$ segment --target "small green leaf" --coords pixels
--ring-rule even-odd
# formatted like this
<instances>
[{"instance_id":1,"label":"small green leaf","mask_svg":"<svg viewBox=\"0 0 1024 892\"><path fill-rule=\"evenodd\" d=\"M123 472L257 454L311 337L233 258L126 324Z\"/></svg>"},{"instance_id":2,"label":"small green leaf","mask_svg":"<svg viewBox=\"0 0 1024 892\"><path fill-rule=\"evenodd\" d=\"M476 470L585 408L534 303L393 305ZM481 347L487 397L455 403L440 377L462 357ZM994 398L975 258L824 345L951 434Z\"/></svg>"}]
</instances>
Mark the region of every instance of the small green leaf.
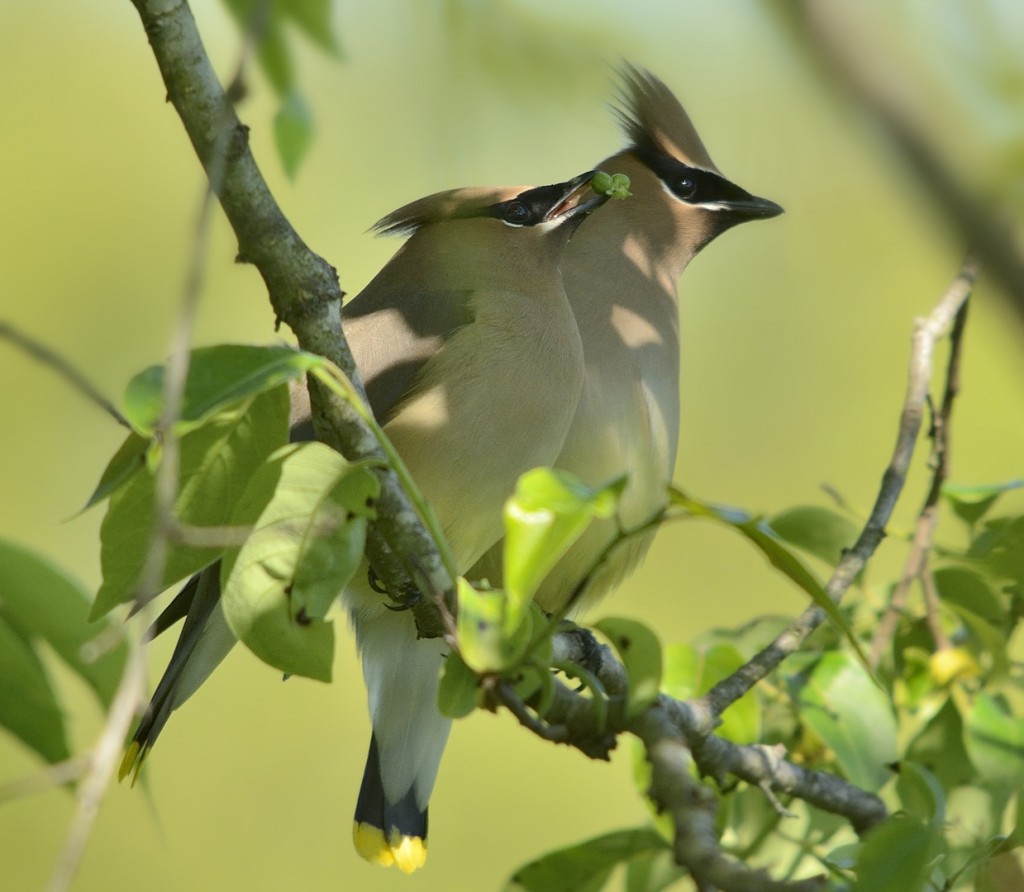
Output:
<instances>
[{"instance_id":1,"label":"small green leaf","mask_svg":"<svg viewBox=\"0 0 1024 892\"><path fill-rule=\"evenodd\" d=\"M618 479L603 487L591 489L564 471L546 468L535 468L520 477L515 493L505 504L504 572L506 589L509 596L509 622L514 624L518 622L543 578L583 532L594 517L610 518L615 512L626 478Z\"/></svg>"},{"instance_id":2,"label":"small green leaf","mask_svg":"<svg viewBox=\"0 0 1024 892\"><path fill-rule=\"evenodd\" d=\"M860 531L850 519L827 508L815 506L799 506L781 512L768 519L768 525L778 537L834 566L839 562L844 552L856 542Z\"/></svg>"},{"instance_id":3,"label":"small green leaf","mask_svg":"<svg viewBox=\"0 0 1024 892\"><path fill-rule=\"evenodd\" d=\"M662 679L662 654L660 642L654 632L638 621L621 618L605 618L593 626L609 639L619 654L628 675L627 713L630 718L637 716L657 699Z\"/></svg>"},{"instance_id":4,"label":"small green leaf","mask_svg":"<svg viewBox=\"0 0 1024 892\"><path fill-rule=\"evenodd\" d=\"M950 697L935 715L911 741L906 749L905 758L930 767L944 789L949 790L976 780L964 743L964 725L954 700Z\"/></svg>"},{"instance_id":5,"label":"small green leaf","mask_svg":"<svg viewBox=\"0 0 1024 892\"><path fill-rule=\"evenodd\" d=\"M1018 479L1002 483L986 485L962 485L947 483L943 484L941 492L957 516L972 528L993 506L1000 496L1007 492L1024 486L1024 480Z\"/></svg>"},{"instance_id":6,"label":"small green leaf","mask_svg":"<svg viewBox=\"0 0 1024 892\"><path fill-rule=\"evenodd\" d=\"M831 749L845 776L853 783L869 791L877 791L892 776L888 766L897 759L897 725L889 701L860 663L844 652L834 651L823 655L806 679L798 678L793 681L802 721L812 728Z\"/></svg>"},{"instance_id":7,"label":"small green leaf","mask_svg":"<svg viewBox=\"0 0 1024 892\"><path fill-rule=\"evenodd\" d=\"M0 614L20 628L29 639L38 638L46 641L66 664L87 683L104 707L109 707L121 678L128 650L122 629L108 621L98 626L89 623L90 598L84 588L44 558L11 543L0 541ZM105 648L98 652L95 641L102 636Z\"/></svg>"},{"instance_id":8,"label":"small green leaf","mask_svg":"<svg viewBox=\"0 0 1024 892\"><path fill-rule=\"evenodd\" d=\"M342 55L341 48L331 26L331 17L332 5L331 0L279 0L283 14L297 26L311 42L330 55L339 59Z\"/></svg>"},{"instance_id":9,"label":"small green leaf","mask_svg":"<svg viewBox=\"0 0 1024 892\"><path fill-rule=\"evenodd\" d=\"M853 633L845 619L814 574L777 538L774 532L763 519L754 517L739 509L716 506L693 499L674 487L668 487L672 505L693 516L713 519L739 532L757 547L773 566L806 592L842 632L866 668L868 661L860 642Z\"/></svg>"},{"instance_id":10,"label":"small green leaf","mask_svg":"<svg viewBox=\"0 0 1024 892\"><path fill-rule=\"evenodd\" d=\"M63 714L41 661L24 636L0 614L0 725L49 763L55 763L70 757Z\"/></svg>"},{"instance_id":11,"label":"small green leaf","mask_svg":"<svg viewBox=\"0 0 1024 892\"><path fill-rule=\"evenodd\" d=\"M667 850L645 853L635 856L627 862L625 888L625 892L661 892L674 886L688 873L675 864L673 853Z\"/></svg>"},{"instance_id":12,"label":"small green leaf","mask_svg":"<svg viewBox=\"0 0 1024 892\"><path fill-rule=\"evenodd\" d=\"M438 689L438 710L444 716L454 719L462 718L471 713L477 706L479 677L463 662L458 653L453 652L449 654L445 660Z\"/></svg>"},{"instance_id":13,"label":"small green leaf","mask_svg":"<svg viewBox=\"0 0 1024 892\"><path fill-rule=\"evenodd\" d=\"M348 535L362 543L369 506L363 506L363 513L351 516L337 510L336 495L374 493L375 482L353 481L351 489L341 485L345 476L372 476L364 466L348 464L339 454L322 443L310 442L282 447L257 470L231 517L232 524L254 527L242 549L226 551L222 569L222 602L226 619L237 636L263 661L284 672L329 682L333 655L333 626L314 614L324 614L323 592L332 590L338 595L353 570ZM318 554L320 545L311 545L308 538L323 535L347 554L343 559L309 573L305 580L307 601L298 604L294 594L299 559Z\"/></svg>"},{"instance_id":14,"label":"small green leaf","mask_svg":"<svg viewBox=\"0 0 1024 892\"><path fill-rule=\"evenodd\" d=\"M979 692L969 713L964 716L964 744L971 762L985 782L1001 785L1009 789L1020 789L1024 784L1024 718L1015 717L1002 698Z\"/></svg>"},{"instance_id":15,"label":"small green leaf","mask_svg":"<svg viewBox=\"0 0 1024 892\"><path fill-rule=\"evenodd\" d=\"M308 105L302 95L293 89L288 94L279 108L274 120L274 134L277 150L286 173L290 178L294 178L312 143L313 131L313 119Z\"/></svg>"},{"instance_id":16,"label":"small green leaf","mask_svg":"<svg viewBox=\"0 0 1024 892\"><path fill-rule=\"evenodd\" d=\"M323 619L344 587L356 572L362 560L368 522L375 517L374 505L379 494L380 480L371 473L359 472L352 466L353 472L344 474L315 507L308 526L299 542L291 594L292 609L295 615L303 613L315 619Z\"/></svg>"},{"instance_id":17,"label":"small green leaf","mask_svg":"<svg viewBox=\"0 0 1024 892\"><path fill-rule=\"evenodd\" d=\"M924 889L934 851L941 839L939 831L908 815L895 815L870 830L860 851L856 869L857 879L853 892L906 892Z\"/></svg>"},{"instance_id":18,"label":"small green leaf","mask_svg":"<svg viewBox=\"0 0 1024 892\"><path fill-rule=\"evenodd\" d=\"M669 846L656 831L648 828L616 831L573 846L552 852L519 869L506 886L506 892L596 892L602 889L613 868L632 859L667 850Z\"/></svg>"},{"instance_id":19,"label":"small green leaf","mask_svg":"<svg viewBox=\"0 0 1024 892\"><path fill-rule=\"evenodd\" d=\"M152 435L160 418L163 405L163 390L164 370L162 366L151 366L138 373L129 381L123 397L122 406L126 418L133 426L136 432L140 432L148 436Z\"/></svg>"},{"instance_id":20,"label":"small green leaf","mask_svg":"<svg viewBox=\"0 0 1024 892\"><path fill-rule=\"evenodd\" d=\"M997 576L1012 580L1019 587L1024 588L1024 516L994 518L986 521L984 530L972 541L968 551L968 558L981 560L988 571Z\"/></svg>"},{"instance_id":21,"label":"small green leaf","mask_svg":"<svg viewBox=\"0 0 1024 892\"><path fill-rule=\"evenodd\" d=\"M908 761L901 761L898 766L898 774L896 786L903 810L933 828L941 831L945 818L945 794L934 774L921 765Z\"/></svg>"},{"instance_id":22,"label":"small green leaf","mask_svg":"<svg viewBox=\"0 0 1024 892\"><path fill-rule=\"evenodd\" d=\"M82 510L86 510L114 493L137 473L146 470L146 453L151 441L134 432L131 432L107 465L95 490Z\"/></svg>"},{"instance_id":23,"label":"small green leaf","mask_svg":"<svg viewBox=\"0 0 1024 892\"><path fill-rule=\"evenodd\" d=\"M1006 678L1011 671L1011 660L1007 642L1002 633L968 608L959 604L950 602L948 606L960 619L974 640L974 652L981 658L990 661L989 680L996 681Z\"/></svg>"},{"instance_id":24,"label":"small green leaf","mask_svg":"<svg viewBox=\"0 0 1024 892\"><path fill-rule=\"evenodd\" d=\"M531 640L533 625L530 620L531 612L526 612L518 626L510 630L507 618L508 600L504 592L493 590L482 591L475 589L462 577L457 580L458 602L458 633L460 650L467 665L477 672L501 672L511 667L523 656Z\"/></svg>"},{"instance_id":25,"label":"small green leaf","mask_svg":"<svg viewBox=\"0 0 1024 892\"><path fill-rule=\"evenodd\" d=\"M944 566L933 571L933 578L942 601L948 605L954 605L966 608L993 626L999 628L1008 622L1008 611L1001 597L996 592L988 577L974 569L958 566Z\"/></svg>"},{"instance_id":26,"label":"small green leaf","mask_svg":"<svg viewBox=\"0 0 1024 892\"><path fill-rule=\"evenodd\" d=\"M226 410L257 394L299 378L312 368L323 363L322 358L281 346L219 345L192 350L183 398L175 430L180 436L207 419ZM136 375L128 384L124 401L125 414L137 431L147 436L153 433L163 411L163 383L165 369L161 366L153 366Z\"/></svg>"}]
</instances>

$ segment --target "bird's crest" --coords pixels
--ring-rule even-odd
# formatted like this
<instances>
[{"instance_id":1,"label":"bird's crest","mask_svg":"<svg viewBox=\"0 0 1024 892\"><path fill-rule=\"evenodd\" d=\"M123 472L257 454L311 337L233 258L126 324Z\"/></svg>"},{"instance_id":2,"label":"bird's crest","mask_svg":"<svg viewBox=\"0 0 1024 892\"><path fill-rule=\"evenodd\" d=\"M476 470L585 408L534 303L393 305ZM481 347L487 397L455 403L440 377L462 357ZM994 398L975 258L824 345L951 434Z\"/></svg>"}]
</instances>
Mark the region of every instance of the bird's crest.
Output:
<instances>
[{"instance_id":1,"label":"bird's crest","mask_svg":"<svg viewBox=\"0 0 1024 892\"><path fill-rule=\"evenodd\" d=\"M390 213L375 223L371 228L373 232L383 235L410 235L426 225L446 220L476 217L495 204L516 197L530 186L512 187L469 187L439 192L412 202Z\"/></svg>"},{"instance_id":2,"label":"bird's crest","mask_svg":"<svg viewBox=\"0 0 1024 892\"><path fill-rule=\"evenodd\" d=\"M650 72L626 63L619 70L620 79L618 101L613 110L633 148L643 153L657 152L669 155L689 165L713 171L717 170L688 115L676 97L664 83Z\"/></svg>"}]
</instances>

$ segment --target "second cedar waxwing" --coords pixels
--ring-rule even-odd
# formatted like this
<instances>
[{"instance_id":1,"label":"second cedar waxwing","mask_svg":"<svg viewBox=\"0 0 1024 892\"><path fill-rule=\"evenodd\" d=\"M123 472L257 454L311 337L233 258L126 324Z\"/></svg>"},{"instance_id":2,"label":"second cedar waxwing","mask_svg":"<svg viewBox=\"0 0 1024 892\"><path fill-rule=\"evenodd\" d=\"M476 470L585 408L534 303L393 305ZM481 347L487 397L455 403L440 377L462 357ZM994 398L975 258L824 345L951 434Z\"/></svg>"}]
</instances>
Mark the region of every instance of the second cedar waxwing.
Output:
<instances>
[{"instance_id":1,"label":"second cedar waxwing","mask_svg":"<svg viewBox=\"0 0 1024 892\"><path fill-rule=\"evenodd\" d=\"M585 378L581 399L563 448L555 464L593 487L627 474L616 520L595 520L544 580L535 599L548 611L573 611L601 596L634 569L651 544L653 532L631 538L597 563L620 527L628 530L646 521L664 506L675 463L680 423L679 338L677 282L691 259L719 234L742 222L778 216L783 209L773 202L752 195L723 177L712 161L685 110L667 86L652 74L627 65L622 70L621 106L616 111L628 141L625 148L600 163L600 169L628 175L632 197L607 208L569 244L562 262L563 281L578 324L585 356ZM501 579L499 542L467 577Z\"/></svg>"},{"instance_id":2,"label":"second cedar waxwing","mask_svg":"<svg viewBox=\"0 0 1024 892\"><path fill-rule=\"evenodd\" d=\"M502 536L502 507L522 473L538 465L551 465L561 450L579 400L583 379L583 351L558 268L566 245L581 222L609 197L590 192L591 171L565 183L529 189L462 189L436 194L399 209L376 225L378 230L412 235L368 286L343 309L343 326L373 410L437 515L460 573L469 568ZM418 640L411 612L397 610L369 585L364 567L343 594L361 652L373 731L355 817L354 844L365 859L411 872L423 864L426 854L427 805L451 723L436 710L436 690L445 648L442 640ZM219 562L191 579L155 623L157 634L184 616L182 634L122 763L121 777L137 769L173 711L189 698L234 646L235 638L220 607Z\"/></svg>"}]
</instances>

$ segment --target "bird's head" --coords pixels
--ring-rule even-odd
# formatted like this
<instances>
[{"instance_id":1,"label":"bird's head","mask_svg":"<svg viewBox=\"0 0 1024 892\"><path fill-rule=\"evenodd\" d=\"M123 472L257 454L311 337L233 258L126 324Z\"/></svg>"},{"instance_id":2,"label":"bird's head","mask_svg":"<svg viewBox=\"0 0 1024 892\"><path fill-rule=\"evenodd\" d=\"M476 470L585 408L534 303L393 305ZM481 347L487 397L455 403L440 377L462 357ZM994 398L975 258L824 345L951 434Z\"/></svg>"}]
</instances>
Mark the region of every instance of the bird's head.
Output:
<instances>
[{"instance_id":1,"label":"bird's head","mask_svg":"<svg viewBox=\"0 0 1024 892\"><path fill-rule=\"evenodd\" d=\"M753 195L724 177L713 162L687 113L670 89L658 78L646 71L625 64L621 72L619 101L614 109L628 141L624 150L600 165L612 171L622 168L631 176L636 200L626 203L625 211L670 217L677 239L686 239L693 254L718 235L738 223L777 216L784 211L777 203Z\"/></svg>"}]
</instances>

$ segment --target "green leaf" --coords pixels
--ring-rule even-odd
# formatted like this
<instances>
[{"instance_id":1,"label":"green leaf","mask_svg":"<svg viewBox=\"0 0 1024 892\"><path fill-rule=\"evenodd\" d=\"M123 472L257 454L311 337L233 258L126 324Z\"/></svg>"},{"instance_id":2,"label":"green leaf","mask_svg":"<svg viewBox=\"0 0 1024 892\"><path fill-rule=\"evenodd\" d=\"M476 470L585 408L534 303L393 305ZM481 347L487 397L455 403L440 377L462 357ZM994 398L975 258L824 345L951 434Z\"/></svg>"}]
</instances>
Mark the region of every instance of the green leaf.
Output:
<instances>
[{"instance_id":1,"label":"green leaf","mask_svg":"<svg viewBox=\"0 0 1024 892\"><path fill-rule=\"evenodd\" d=\"M173 428L180 436L214 415L233 408L244 400L300 377L324 361L319 357L281 346L220 345L192 350L179 419ZM128 384L124 400L125 415L136 430L146 436L153 433L163 411L164 366L153 366L136 375Z\"/></svg>"},{"instance_id":2,"label":"green leaf","mask_svg":"<svg viewBox=\"0 0 1024 892\"><path fill-rule=\"evenodd\" d=\"M834 566L838 563L845 551L855 543L859 535L859 529L850 519L827 508L815 506L799 506L781 512L768 519L768 525L778 537Z\"/></svg>"},{"instance_id":3,"label":"green leaf","mask_svg":"<svg viewBox=\"0 0 1024 892\"><path fill-rule=\"evenodd\" d=\"M1024 516L998 518L986 521L985 528L970 545L967 557L980 559L994 575L1012 580L1020 589L1024 589Z\"/></svg>"},{"instance_id":4,"label":"green leaf","mask_svg":"<svg viewBox=\"0 0 1024 892\"><path fill-rule=\"evenodd\" d=\"M331 17L332 5L331 0L279 0L283 14L301 30L309 40L331 56L339 59L342 55L341 48L331 26Z\"/></svg>"},{"instance_id":5,"label":"green leaf","mask_svg":"<svg viewBox=\"0 0 1024 892\"><path fill-rule=\"evenodd\" d=\"M336 600L341 590L352 578L362 561L368 522L376 517L374 506L380 490L380 481L372 472L356 470L357 466L349 465L353 472L344 474L314 509L314 513L298 544L298 551L290 594L293 613L297 616L302 614L315 619L323 619Z\"/></svg>"},{"instance_id":6,"label":"green leaf","mask_svg":"<svg viewBox=\"0 0 1024 892\"><path fill-rule=\"evenodd\" d=\"M121 678L128 651L128 647L120 627L107 622L98 627L88 622L90 599L85 589L44 558L14 544L0 541L0 614L22 631L29 641L36 638L46 641L66 664L85 681L105 708L109 707ZM102 651L97 651L96 640L102 636L104 643Z\"/></svg>"},{"instance_id":7,"label":"green leaf","mask_svg":"<svg viewBox=\"0 0 1024 892\"><path fill-rule=\"evenodd\" d=\"M941 831L945 818L945 794L935 775L922 766L911 761L901 761L897 767L898 774L896 786L903 810L912 816L922 821L932 828Z\"/></svg>"},{"instance_id":8,"label":"green leaf","mask_svg":"<svg viewBox=\"0 0 1024 892\"><path fill-rule=\"evenodd\" d=\"M675 864L671 849L657 852L644 853L636 856L627 862L625 888L625 892L660 892L673 886L688 873Z\"/></svg>"},{"instance_id":9,"label":"green leaf","mask_svg":"<svg viewBox=\"0 0 1024 892\"><path fill-rule=\"evenodd\" d=\"M1024 718L1014 716L1003 699L979 692L969 713L964 716L964 744L971 761L984 781L1011 789L1020 789L1024 784Z\"/></svg>"},{"instance_id":10,"label":"green leaf","mask_svg":"<svg viewBox=\"0 0 1024 892\"><path fill-rule=\"evenodd\" d=\"M584 485L566 472L547 468L536 468L520 476L515 493L505 504L504 575L509 601L508 620L514 624L519 621L543 578L583 532L593 517L610 517L615 513L626 478L618 479L603 487L595 489Z\"/></svg>"},{"instance_id":11,"label":"green leaf","mask_svg":"<svg viewBox=\"0 0 1024 892\"><path fill-rule=\"evenodd\" d=\"M955 703L951 697L906 748L905 758L926 766L934 773L944 789L949 790L961 785L971 783L975 778L967 752L964 746L964 725Z\"/></svg>"},{"instance_id":12,"label":"green leaf","mask_svg":"<svg viewBox=\"0 0 1024 892\"><path fill-rule=\"evenodd\" d=\"M615 648L623 662L628 676L627 715L632 719L657 700L662 678L662 655L660 642L654 632L638 621L621 618L605 618L595 624L595 628L608 638Z\"/></svg>"},{"instance_id":13,"label":"green leaf","mask_svg":"<svg viewBox=\"0 0 1024 892\"><path fill-rule=\"evenodd\" d=\"M1008 622L1008 611L1001 597L997 594L988 578L974 569L958 566L946 566L933 571L933 578L942 601L946 604L967 608L973 614L983 619L989 624L998 628L1002 627Z\"/></svg>"},{"instance_id":14,"label":"green leaf","mask_svg":"<svg viewBox=\"0 0 1024 892\"><path fill-rule=\"evenodd\" d=\"M275 453L256 471L232 514L231 523L254 527L242 549L226 551L222 568L222 603L227 621L237 636L263 661L284 672L329 682L333 655L333 626L321 618L326 611L324 592L339 594L352 575L353 538L361 550L371 506L365 503L365 493L375 493L376 480L363 465L351 465L325 444L313 442L287 445ZM328 546L344 550L346 557L314 570L300 570L300 561L319 554ZM307 587L296 597L297 578ZM310 538L325 537L328 543L310 543Z\"/></svg>"},{"instance_id":15,"label":"green leaf","mask_svg":"<svg viewBox=\"0 0 1024 892\"><path fill-rule=\"evenodd\" d=\"M296 86L294 66L284 31L284 23L289 20L315 45L334 57L340 57L340 47L330 27L331 0L275 0L269 3L264 0L223 0L242 32L255 37L258 56L262 70L278 95L285 95Z\"/></svg>"},{"instance_id":16,"label":"green leaf","mask_svg":"<svg viewBox=\"0 0 1024 892\"><path fill-rule=\"evenodd\" d=\"M967 524L972 527L990 510L1001 495L1007 492L1024 486L1024 480L1018 479L1002 483L986 485L962 485L947 483L943 484L941 492L957 516Z\"/></svg>"},{"instance_id":17,"label":"green leaf","mask_svg":"<svg viewBox=\"0 0 1024 892\"><path fill-rule=\"evenodd\" d=\"M661 689L674 698L684 700L703 695L713 686L736 671L746 661L738 649L730 643L721 642L713 644L680 644L667 647L664 653L665 664ZM722 715L722 723L716 731L720 736L741 744L754 743L760 739L760 709L753 691L749 692L728 707Z\"/></svg>"},{"instance_id":18,"label":"green leaf","mask_svg":"<svg viewBox=\"0 0 1024 892\"><path fill-rule=\"evenodd\" d=\"M288 395L285 386L278 386L211 418L181 438L179 489L174 511L178 522L196 526L220 526L229 522L234 504L254 473L268 455L287 441ZM149 469L136 474L111 495L101 529L101 560L104 578L90 616L95 619L137 596L147 599L157 595L159 591L216 561L224 549L219 547L197 547L169 542L162 580L157 591L140 593L136 589L153 540L155 525L155 474Z\"/></svg>"},{"instance_id":19,"label":"green leaf","mask_svg":"<svg viewBox=\"0 0 1024 892\"><path fill-rule=\"evenodd\" d=\"M23 635L8 623L4 616L0 614L0 725L49 763L59 762L70 757L62 712L40 659Z\"/></svg>"},{"instance_id":20,"label":"green leaf","mask_svg":"<svg viewBox=\"0 0 1024 892\"><path fill-rule=\"evenodd\" d=\"M1006 678L1010 673L1011 661L1006 640L1001 632L965 606L949 602L948 607L959 617L975 642L974 652L980 657L984 657L991 661L988 680L997 681Z\"/></svg>"},{"instance_id":21,"label":"green leaf","mask_svg":"<svg viewBox=\"0 0 1024 892\"><path fill-rule=\"evenodd\" d=\"M837 607L813 573L777 538L773 530L763 519L754 517L739 509L716 506L693 499L674 487L668 487L672 505L695 517L705 517L719 522L739 532L757 547L773 566L806 592L842 632L866 667L867 659L862 647Z\"/></svg>"},{"instance_id":22,"label":"green leaf","mask_svg":"<svg viewBox=\"0 0 1024 892\"><path fill-rule=\"evenodd\" d=\"M462 718L471 713L477 706L479 678L463 661L458 654L452 651L445 660L438 689L438 710L444 716L454 719Z\"/></svg>"},{"instance_id":23,"label":"green leaf","mask_svg":"<svg viewBox=\"0 0 1024 892\"><path fill-rule=\"evenodd\" d=\"M799 679L794 681L802 721L814 730L831 749L845 776L854 784L870 791L877 791L892 776L887 766L897 759L897 725L889 701L861 665L847 653L835 651L824 654L801 687Z\"/></svg>"},{"instance_id":24,"label":"green leaf","mask_svg":"<svg viewBox=\"0 0 1024 892\"><path fill-rule=\"evenodd\" d=\"M146 453L151 441L135 432L131 432L107 465L95 490L82 510L87 509L110 496L136 474L146 469Z\"/></svg>"},{"instance_id":25,"label":"green leaf","mask_svg":"<svg viewBox=\"0 0 1024 892\"><path fill-rule=\"evenodd\" d=\"M904 815L895 815L873 828L868 834L861 849L856 868L857 880L853 888L855 892L907 892L924 889L926 881L931 871L930 864L940 839L939 832L915 818Z\"/></svg>"},{"instance_id":26,"label":"green leaf","mask_svg":"<svg viewBox=\"0 0 1024 892\"><path fill-rule=\"evenodd\" d=\"M519 869L506 886L506 892L594 892L602 888L611 872L616 866L635 858L666 850L668 845L657 832L648 828L613 832L570 847L552 852Z\"/></svg>"},{"instance_id":27,"label":"green leaf","mask_svg":"<svg viewBox=\"0 0 1024 892\"><path fill-rule=\"evenodd\" d=\"M312 143L313 131L313 121L311 112L304 98L296 90L290 90L274 118L274 134L276 147L286 173L290 178L294 178Z\"/></svg>"},{"instance_id":28,"label":"green leaf","mask_svg":"<svg viewBox=\"0 0 1024 892\"><path fill-rule=\"evenodd\" d=\"M531 640L533 625L529 620L531 614L527 612L518 626L511 630L507 619L508 601L505 593L500 591L482 591L475 589L461 576L457 581L458 605L457 624L460 650L467 665L477 672L501 672L513 666L524 654Z\"/></svg>"}]
</instances>

